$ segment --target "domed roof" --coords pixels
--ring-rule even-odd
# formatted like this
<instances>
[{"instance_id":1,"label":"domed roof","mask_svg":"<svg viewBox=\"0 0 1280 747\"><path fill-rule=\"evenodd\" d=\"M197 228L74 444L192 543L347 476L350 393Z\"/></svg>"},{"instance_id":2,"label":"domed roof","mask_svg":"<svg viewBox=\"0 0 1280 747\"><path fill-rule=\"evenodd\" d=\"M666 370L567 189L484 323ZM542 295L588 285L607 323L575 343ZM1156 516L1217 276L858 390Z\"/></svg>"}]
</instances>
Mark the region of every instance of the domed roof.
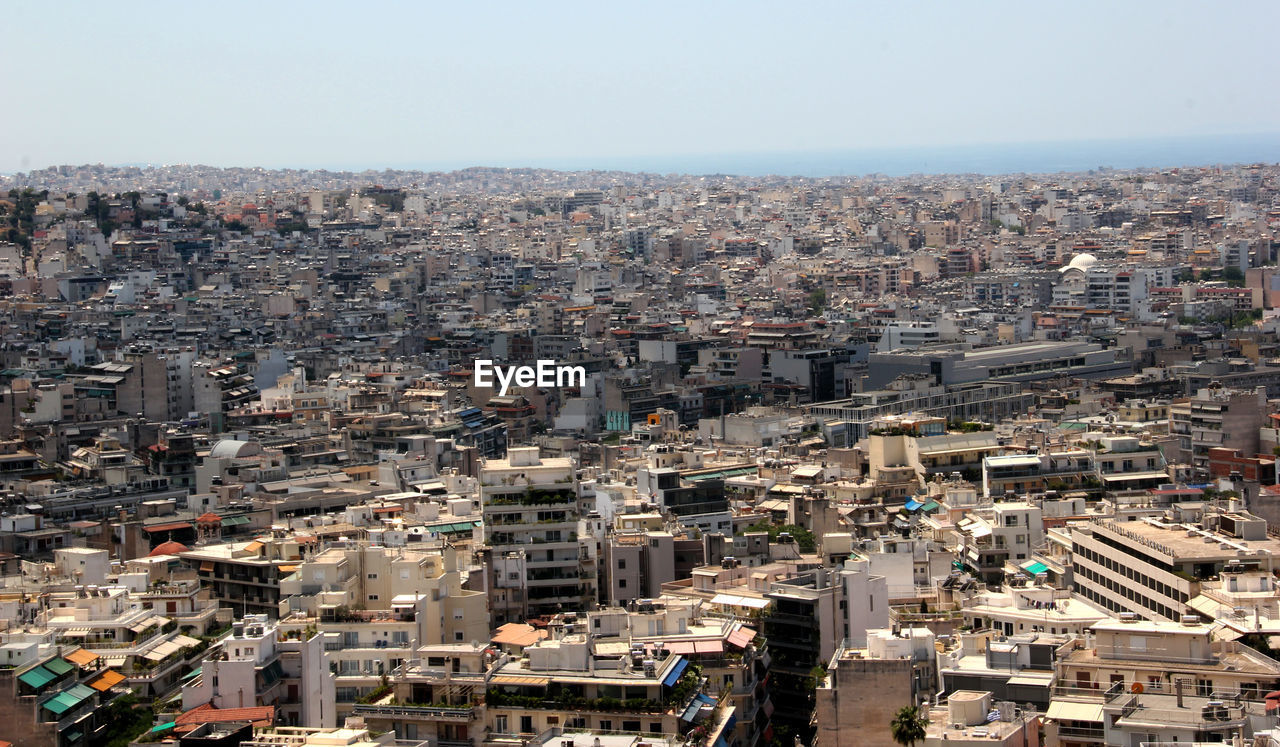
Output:
<instances>
[{"instance_id":1,"label":"domed roof","mask_svg":"<svg viewBox=\"0 0 1280 747\"><path fill-rule=\"evenodd\" d=\"M240 441L232 439L224 439L217 442L209 452L209 456L215 458L236 458L260 455L262 451L261 445L255 441Z\"/></svg>"},{"instance_id":2,"label":"domed roof","mask_svg":"<svg viewBox=\"0 0 1280 747\"><path fill-rule=\"evenodd\" d=\"M153 557L165 555L175 555L178 553L187 551L190 549L181 543L174 541L166 541L155 548L149 553L147 557Z\"/></svg>"},{"instance_id":3,"label":"domed roof","mask_svg":"<svg viewBox=\"0 0 1280 747\"><path fill-rule=\"evenodd\" d=\"M222 519L216 513L208 512L195 519L198 524L220 524Z\"/></svg>"},{"instance_id":4,"label":"domed roof","mask_svg":"<svg viewBox=\"0 0 1280 747\"><path fill-rule=\"evenodd\" d=\"M1062 271L1073 269L1077 269L1083 272L1087 272L1092 266L1096 264L1098 260L1094 255L1087 253L1080 253L1075 256L1066 267L1062 268Z\"/></svg>"}]
</instances>

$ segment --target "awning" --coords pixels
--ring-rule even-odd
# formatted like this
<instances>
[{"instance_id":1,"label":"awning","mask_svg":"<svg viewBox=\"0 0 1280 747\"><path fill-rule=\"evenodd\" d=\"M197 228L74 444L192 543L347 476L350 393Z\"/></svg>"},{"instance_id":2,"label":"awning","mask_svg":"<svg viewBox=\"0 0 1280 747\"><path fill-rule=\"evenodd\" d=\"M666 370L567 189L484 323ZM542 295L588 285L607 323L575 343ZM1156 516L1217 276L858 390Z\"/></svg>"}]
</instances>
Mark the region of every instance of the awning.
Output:
<instances>
[{"instance_id":1,"label":"awning","mask_svg":"<svg viewBox=\"0 0 1280 747\"><path fill-rule=\"evenodd\" d=\"M90 633L92 629L85 627L72 627L58 631L58 635L62 637L78 637L82 638L87 637Z\"/></svg>"},{"instance_id":2,"label":"awning","mask_svg":"<svg viewBox=\"0 0 1280 747\"><path fill-rule=\"evenodd\" d=\"M910 511L916 511L924 505L923 502L918 501L914 499L909 499L904 506L905 510Z\"/></svg>"},{"instance_id":3,"label":"awning","mask_svg":"<svg viewBox=\"0 0 1280 747\"><path fill-rule=\"evenodd\" d=\"M1052 673L1045 676L1023 675L1010 677L1007 683L1008 685L1047 688L1052 686L1053 680Z\"/></svg>"},{"instance_id":4,"label":"awning","mask_svg":"<svg viewBox=\"0 0 1280 747\"><path fill-rule=\"evenodd\" d=\"M144 527L145 531L150 532L175 531L186 530L192 529L192 525L187 522L171 522L167 523L159 524Z\"/></svg>"},{"instance_id":5,"label":"awning","mask_svg":"<svg viewBox=\"0 0 1280 747\"><path fill-rule=\"evenodd\" d=\"M76 706L80 701L71 696L67 693L61 693L42 704L44 708L59 716Z\"/></svg>"},{"instance_id":6,"label":"awning","mask_svg":"<svg viewBox=\"0 0 1280 747\"><path fill-rule=\"evenodd\" d=\"M89 681L88 684L93 689L103 692L126 680L125 676L114 670L107 670L95 678Z\"/></svg>"},{"instance_id":7,"label":"awning","mask_svg":"<svg viewBox=\"0 0 1280 747\"><path fill-rule=\"evenodd\" d=\"M738 648L744 648L753 642L756 636L756 632L752 628L743 627L731 633L727 638L727 643Z\"/></svg>"},{"instance_id":8,"label":"awning","mask_svg":"<svg viewBox=\"0 0 1280 747\"><path fill-rule=\"evenodd\" d=\"M699 654L720 653L724 652L724 642L721 640L694 641L695 652Z\"/></svg>"},{"instance_id":9,"label":"awning","mask_svg":"<svg viewBox=\"0 0 1280 747\"><path fill-rule=\"evenodd\" d=\"M1059 721L1075 721L1098 722L1103 721L1103 705L1098 703L1084 703L1055 700L1051 702L1046 713L1046 717Z\"/></svg>"},{"instance_id":10,"label":"awning","mask_svg":"<svg viewBox=\"0 0 1280 747\"><path fill-rule=\"evenodd\" d=\"M140 621L129 627L129 630L135 633L139 633L154 625L162 625L168 621L165 617L153 615Z\"/></svg>"},{"instance_id":11,"label":"awning","mask_svg":"<svg viewBox=\"0 0 1280 747\"><path fill-rule=\"evenodd\" d=\"M496 675L489 682L490 684L512 686L533 686L546 687L550 682L550 677L519 676L505 675Z\"/></svg>"},{"instance_id":12,"label":"awning","mask_svg":"<svg viewBox=\"0 0 1280 747\"><path fill-rule=\"evenodd\" d=\"M182 648L189 647L193 647L199 645L200 641L192 637L180 634L174 637L171 642L176 645Z\"/></svg>"},{"instance_id":13,"label":"awning","mask_svg":"<svg viewBox=\"0 0 1280 747\"><path fill-rule=\"evenodd\" d=\"M683 657L679 657L674 665L669 669L667 674L662 681L662 685L669 687L673 686L678 680L688 666L688 660Z\"/></svg>"},{"instance_id":14,"label":"awning","mask_svg":"<svg viewBox=\"0 0 1280 747\"><path fill-rule=\"evenodd\" d=\"M211 572L215 569L215 565L213 561L206 560L201 563L199 570L203 572Z\"/></svg>"},{"instance_id":15,"label":"awning","mask_svg":"<svg viewBox=\"0 0 1280 747\"><path fill-rule=\"evenodd\" d=\"M72 671L75 669L74 665L61 658L56 658L43 663L44 667L56 675L62 675Z\"/></svg>"},{"instance_id":16,"label":"awning","mask_svg":"<svg viewBox=\"0 0 1280 747\"><path fill-rule=\"evenodd\" d=\"M81 667L88 666L97 660L99 656L85 649L80 649L65 655L65 659Z\"/></svg>"},{"instance_id":17,"label":"awning","mask_svg":"<svg viewBox=\"0 0 1280 747\"><path fill-rule=\"evenodd\" d=\"M755 597L748 597L721 593L715 595L710 601L711 604L717 604L731 606L743 607L755 609L762 609L770 605L770 600L763 599Z\"/></svg>"},{"instance_id":18,"label":"awning","mask_svg":"<svg viewBox=\"0 0 1280 747\"><path fill-rule=\"evenodd\" d=\"M221 525L224 527L231 527L244 525L250 523L250 518L246 516L241 515L239 516L226 517L221 520Z\"/></svg>"},{"instance_id":19,"label":"awning","mask_svg":"<svg viewBox=\"0 0 1280 747\"><path fill-rule=\"evenodd\" d=\"M663 649L674 655L682 655L693 654L696 650L694 642L690 641L664 641L662 644Z\"/></svg>"},{"instance_id":20,"label":"awning","mask_svg":"<svg viewBox=\"0 0 1280 747\"><path fill-rule=\"evenodd\" d=\"M60 715L82 703L86 700L96 695L96 691L84 685L78 684L44 703L43 707L58 715Z\"/></svg>"},{"instance_id":21,"label":"awning","mask_svg":"<svg viewBox=\"0 0 1280 747\"><path fill-rule=\"evenodd\" d=\"M1032 575L1038 575L1046 572L1049 568L1043 562L1036 561L1024 566L1024 570L1025 570Z\"/></svg>"},{"instance_id":22,"label":"awning","mask_svg":"<svg viewBox=\"0 0 1280 747\"><path fill-rule=\"evenodd\" d=\"M182 677L180 681L185 682L198 676L202 673L202 667L197 667Z\"/></svg>"},{"instance_id":23,"label":"awning","mask_svg":"<svg viewBox=\"0 0 1280 747\"><path fill-rule=\"evenodd\" d=\"M53 673L40 666L37 666L18 676L19 681L37 690L52 682L56 677Z\"/></svg>"}]
</instances>

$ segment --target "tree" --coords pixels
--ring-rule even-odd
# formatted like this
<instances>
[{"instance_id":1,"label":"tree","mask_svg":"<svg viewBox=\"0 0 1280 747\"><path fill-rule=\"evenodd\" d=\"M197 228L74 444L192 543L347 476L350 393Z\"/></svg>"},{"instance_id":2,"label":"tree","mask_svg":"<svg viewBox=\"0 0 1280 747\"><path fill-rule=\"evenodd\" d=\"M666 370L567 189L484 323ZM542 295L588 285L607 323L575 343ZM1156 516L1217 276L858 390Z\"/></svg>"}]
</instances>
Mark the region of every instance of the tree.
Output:
<instances>
[{"instance_id":1,"label":"tree","mask_svg":"<svg viewBox=\"0 0 1280 747\"><path fill-rule=\"evenodd\" d=\"M819 314L826 304L826 293L825 289L819 288L812 291L809 295L809 306L815 316Z\"/></svg>"},{"instance_id":2,"label":"tree","mask_svg":"<svg viewBox=\"0 0 1280 747\"><path fill-rule=\"evenodd\" d=\"M929 721L922 717L918 707L914 706L905 706L897 711L890 725L892 738L899 744L905 747L913 747L917 741L923 741L926 736L926 731Z\"/></svg>"},{"instance_id":3,"label":"tree","mask_svg":"<svg viewBox=\"0 0 1280 747\"><path fill-rule=\"evenodd\" d=\"M745 529L749 532L767 531L771 543L776 542L780 534L785 533L790 534L802 553L811 553L817 550L817 541L813 532L801 526L792 524L788 525L776 525L771 523L766 519L762 519Z\"/></svg>"}]
</instances>

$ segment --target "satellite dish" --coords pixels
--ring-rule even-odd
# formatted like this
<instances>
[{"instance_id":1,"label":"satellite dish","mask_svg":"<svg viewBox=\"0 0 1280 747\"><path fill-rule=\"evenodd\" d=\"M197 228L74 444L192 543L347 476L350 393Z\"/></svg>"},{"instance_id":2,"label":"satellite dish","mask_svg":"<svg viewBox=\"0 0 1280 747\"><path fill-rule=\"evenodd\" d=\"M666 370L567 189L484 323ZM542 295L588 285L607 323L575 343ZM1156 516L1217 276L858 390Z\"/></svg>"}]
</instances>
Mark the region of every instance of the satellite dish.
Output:
<instances>
[{"instance_id":1,"label":"satellite dish","mask_svg":"<svg viewBox=\"0 0 1280 747\"><path fill-rule=\"evenodd\" d=\"M478 650L480 646L480 644L478 640L474 639L472 639L471 644L473 648L474 649Z\"/></svg>"}]
</instances>

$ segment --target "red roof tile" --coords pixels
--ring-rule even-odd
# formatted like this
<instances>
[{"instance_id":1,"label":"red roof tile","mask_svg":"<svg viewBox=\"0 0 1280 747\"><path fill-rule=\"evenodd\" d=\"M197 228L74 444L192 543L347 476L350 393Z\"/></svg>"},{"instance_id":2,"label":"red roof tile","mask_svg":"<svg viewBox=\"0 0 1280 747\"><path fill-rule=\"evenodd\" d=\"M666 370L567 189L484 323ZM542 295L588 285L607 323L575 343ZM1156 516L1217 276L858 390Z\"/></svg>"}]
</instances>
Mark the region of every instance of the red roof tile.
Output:
<instances>
[{"instance_id":1,"label":"red roof tile","mask_svg":"<svg viewBox=\"0 0 1280 747\"><path fill-rule=\"evenodd\" d=\"M270 706L218 709L207 703L179 715L175 720L175 732L182 733L190 731L203 724L212 722L217 723L250 721L256 727L271 726L275 721L275 706Z\"/></svg>"}]
</instances>

